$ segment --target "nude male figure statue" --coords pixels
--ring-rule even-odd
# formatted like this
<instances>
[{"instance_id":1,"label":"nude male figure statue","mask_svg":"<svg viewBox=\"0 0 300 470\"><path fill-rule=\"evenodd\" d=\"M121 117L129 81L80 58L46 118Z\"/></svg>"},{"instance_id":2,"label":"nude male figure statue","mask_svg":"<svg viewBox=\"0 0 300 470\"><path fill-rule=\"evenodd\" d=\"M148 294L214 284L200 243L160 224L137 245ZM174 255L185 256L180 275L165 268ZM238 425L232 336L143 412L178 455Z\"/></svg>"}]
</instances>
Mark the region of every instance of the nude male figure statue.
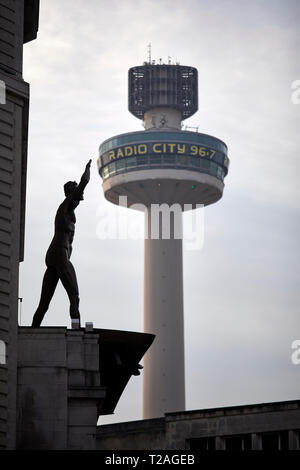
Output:
<instances>
[{"instance_id":1,"label":"nude male figure statue","mask_svg":"<svg viewBox=\"0 0 300 470\"><path fill-rule=\"evenodd\" d=\"M32 327L39 327L49 306L59 280L60 279L68 295L70 303L70 313L71 319L78 319L80 324L79 299L79 292L75 270L70 260L75 229L76 218L74 210L83 198L83 192L90 179L90 171L91 159L89 161L78 185L75 181L68 181L64 186L65 198L58 208L55 219L55 229L54 236L47 251L45 259L47 268L43 280L40 302L33 318Z\"/></svg>"}]
</instances>

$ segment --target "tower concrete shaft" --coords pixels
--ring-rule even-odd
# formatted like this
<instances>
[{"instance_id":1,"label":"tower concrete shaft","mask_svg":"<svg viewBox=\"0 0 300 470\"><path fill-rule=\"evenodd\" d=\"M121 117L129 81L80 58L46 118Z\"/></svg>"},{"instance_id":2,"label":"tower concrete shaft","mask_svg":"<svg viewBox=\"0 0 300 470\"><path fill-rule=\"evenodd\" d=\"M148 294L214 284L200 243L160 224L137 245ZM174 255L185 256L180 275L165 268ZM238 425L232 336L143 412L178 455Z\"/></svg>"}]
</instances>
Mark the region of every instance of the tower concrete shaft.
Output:
<instances>
[{"instance_id":1,"label":"tower concrete shaft","mask_svg":"<svg viewBox=\"0 0 300 470\"><path fill-rule=\"evenodd\" d=\"M228 149L224 142L210 135L182 130L181 122L193 115L198 110L198 72L194 67L171 64L156 64L146 62L142 65L130 68L128 74L128 109L135 116L143 121L144 130L111 136L99 146L98 172L103 180L103 190L107 200L117 205L121 204L120 197L127 196L127 207L138 210L147 208L145 242L144 309L144 330L156 335L153 345L145 357L144 368L144 381L143 410L144 418L153 418L161 416L168 412L185 411L183 295L182 236L178 238L176 233L179 224L182 232L182 210L196 209L200 205L207 206L215 203L222 198L225 178L229 169ZM181 208L175 211L170 224L163 219L163 213L159 220L153 210L154 205L169 207L169 216L175 204ZM165 227L171 231L169 238L164 232ZM153 236L153 226L158 234Z\"/></svg>"},{"instance_id":2,"label":"tower concrete shaft","mask_svg":"<svg viewBox=\"0 0 300 470\"><path fill-rule=\"evenodd\" d=\"M163 221L163 213L159 216L157 239L153 238L153 226L157 224L149 206L145 218L144 309L144 331L155 334L156 338L149 352L145 357L144 362L143 403L143 419L152 418L163 416L165 412L181 411L185 410L184 344L183 293L182 225L182 213L171 214L170 221ZM164 239L163 227L169 222L170 238ZM176 239L176 233L181 237Z\"/></svg>"}]
</instances>

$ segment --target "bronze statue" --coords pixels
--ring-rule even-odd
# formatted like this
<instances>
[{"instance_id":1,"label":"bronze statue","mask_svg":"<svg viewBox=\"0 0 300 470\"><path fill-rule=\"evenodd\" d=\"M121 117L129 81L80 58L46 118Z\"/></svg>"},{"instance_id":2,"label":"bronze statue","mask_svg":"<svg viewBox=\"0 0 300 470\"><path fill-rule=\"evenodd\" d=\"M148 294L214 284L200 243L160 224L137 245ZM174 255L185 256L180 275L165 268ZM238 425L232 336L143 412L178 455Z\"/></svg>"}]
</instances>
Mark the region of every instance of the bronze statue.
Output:
<instances>
[{"instance_id":1,"label":"bronze statue","mask_svg":"<svg viewBox=\"0 0 300 470\"><path fill-rule=\"evenodd\" d=\"M75 270L70 260L75 229L76 218L74 211L83 198L83 192L90 179L90 171L91 159L87 164L84 172L78 185L75 181L69 181L64 186L65 198L58 208L55 219L55 234L47 251L45 259L47 268L43 280L40 302L33 318L32 327L39 327L49 306L51 300L55 291L59 279L60 279L68 295L70 303L70 313L71 319L78 319L80 324L79 299L79 293Z\"/></svg>"}]
</instances>

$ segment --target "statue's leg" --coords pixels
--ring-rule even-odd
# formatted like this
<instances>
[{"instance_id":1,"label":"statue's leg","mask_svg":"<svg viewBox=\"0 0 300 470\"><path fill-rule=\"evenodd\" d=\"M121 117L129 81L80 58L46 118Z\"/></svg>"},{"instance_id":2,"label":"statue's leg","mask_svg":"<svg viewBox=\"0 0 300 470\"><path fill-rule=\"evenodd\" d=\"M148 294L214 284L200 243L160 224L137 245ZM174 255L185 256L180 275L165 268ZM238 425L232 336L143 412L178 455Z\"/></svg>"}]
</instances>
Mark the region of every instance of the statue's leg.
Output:
<instances>
[{"instance_id":1,"label":"statue's leg","mask_svg":"<svg viewBox=\"0 0 300 470\"><path fill-rule=\"evenodd\" d=\"M40 326L45 314L49 307L49 305L55 291L59 278L57 271L52 267L48 267L44 275L42 286L41 296L39 304L37 309L34 315L32 323L32 327L38 327Z\"/></svg>"},{"instance_id":2,"label":"statue's leg","mask_svg":"<svg viewBox=\"0 0 300 470\"><path fill-rule=\"evenodd\" d=\"M76 275L75 270L71 262L69 260L60 267L59 272L59 276L62 283L68 295L70 302L70 313L71 319L80 319L79 304L79 293Z\"/></svg>"}]
</instances>

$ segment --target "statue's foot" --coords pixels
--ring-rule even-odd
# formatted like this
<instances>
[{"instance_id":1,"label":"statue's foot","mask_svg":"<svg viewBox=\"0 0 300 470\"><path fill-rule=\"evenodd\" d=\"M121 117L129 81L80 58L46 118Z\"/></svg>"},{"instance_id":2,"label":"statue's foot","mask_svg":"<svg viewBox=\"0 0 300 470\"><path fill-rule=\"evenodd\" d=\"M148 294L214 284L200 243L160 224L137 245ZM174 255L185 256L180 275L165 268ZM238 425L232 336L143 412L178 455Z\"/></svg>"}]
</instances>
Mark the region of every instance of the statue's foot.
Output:
<instances>
[{"instance_id":1,"label":"statue's foot","mask_svg":"<svg viewBox=\"0 0 300 470\"><path fill-rule=\"evenodd\" d=\"M72 329L80 329L80 319L78 318L74 318L72 319L71 320L71 325Z\"/></svg>"}]
</instances>

